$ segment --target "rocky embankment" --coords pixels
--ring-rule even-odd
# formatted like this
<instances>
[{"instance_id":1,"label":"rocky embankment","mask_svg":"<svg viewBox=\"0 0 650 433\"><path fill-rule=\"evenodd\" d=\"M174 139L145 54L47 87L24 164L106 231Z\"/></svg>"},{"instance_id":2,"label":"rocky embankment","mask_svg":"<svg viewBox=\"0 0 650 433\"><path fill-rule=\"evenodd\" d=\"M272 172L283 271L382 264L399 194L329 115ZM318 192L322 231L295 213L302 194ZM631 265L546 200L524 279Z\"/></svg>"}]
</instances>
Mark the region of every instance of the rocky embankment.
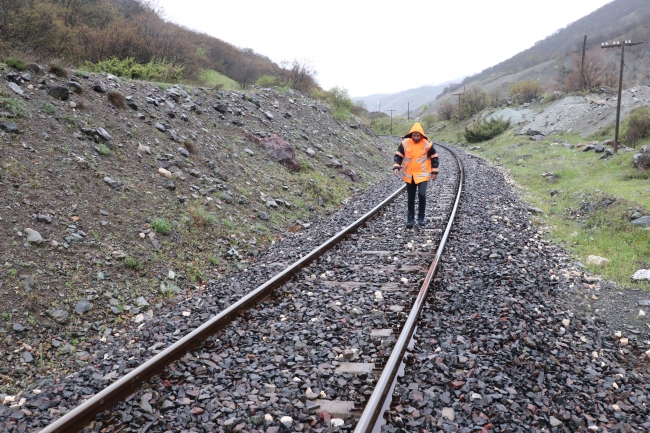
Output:
<instances>
[{"instance_id":1,"label":"rocky embankment","mask_svg":"<svg viewBox=\"0 0 650 433\"><path fill-rule=\"evenodd\" d=\"M188 296L211 281L223 279L226 273L255 261L259 251L286 231L302 231L361 189L384 177L394 148L357 123L336 120L327 104L298 93L259 88L245 92L221 91L193 86L168 86L122 79L105 74L76 73L62 78L35 64L28 72L4 71L0 85L2 117L0 124L0 232L0 298L0 393L13 393L35 375L53 375L87 364L83 354L89 335L117 327L135 327L152 317L154 308Z\"/></svg>"}]
</instances>

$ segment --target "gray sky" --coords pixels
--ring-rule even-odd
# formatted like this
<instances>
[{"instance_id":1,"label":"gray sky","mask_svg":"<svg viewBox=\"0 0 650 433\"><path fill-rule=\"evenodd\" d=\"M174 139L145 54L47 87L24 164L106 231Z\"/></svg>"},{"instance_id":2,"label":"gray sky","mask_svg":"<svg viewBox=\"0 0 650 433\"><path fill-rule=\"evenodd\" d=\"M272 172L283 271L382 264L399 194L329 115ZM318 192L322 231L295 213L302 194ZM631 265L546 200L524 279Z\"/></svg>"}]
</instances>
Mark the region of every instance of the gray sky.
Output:
<instances>
[{"instance_id":1,"label":"gray sky","mask_svg":"<svg viewBox=\"0 0 650 433\"><path fill-rule=\"evenodd\" d=\"M509 58L558 30L612 1L608 0L406 0L399 1L372 0L157 0L157 4L163 8L166 19L211 35L239 47L252 49L276 62L296 59L309 62L317 72L317 81L325 90L337 86L346 88L353 98L378 93L392 93L425 85L434 85L476 73Z\"/></svg>"}]
</instances>

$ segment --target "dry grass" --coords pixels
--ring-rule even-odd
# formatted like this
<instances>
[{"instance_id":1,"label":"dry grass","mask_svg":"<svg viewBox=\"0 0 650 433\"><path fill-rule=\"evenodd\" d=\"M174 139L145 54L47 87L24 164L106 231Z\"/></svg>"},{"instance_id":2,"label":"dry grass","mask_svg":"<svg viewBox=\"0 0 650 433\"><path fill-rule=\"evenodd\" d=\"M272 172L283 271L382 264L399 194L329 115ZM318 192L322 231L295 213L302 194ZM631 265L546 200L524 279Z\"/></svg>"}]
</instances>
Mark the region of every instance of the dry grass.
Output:
<instances>
[{"instance_id":1,"label":"dry grass","mask_svg":"<svg viewBox=\"0 0 650 433\"><path fill-rule=\"evenodd\" d=\"M111 104L117 108L122 109L126 108L126 100L123 94L120 92L116 90L110 90L107 94L108 101L112 103Z\"/></svg>"},{"instance_id":2,"label":"dry grass","mask_svg":"<svg viewBox=\"0 0 650 433\"><path fill-rule=\"evenodd\" d=\"M70 74L70 71L61 64L60 63L55 61L56 62L51 62L49 66L49 72L61 78L69 78Z\"/></svg>"}]
</instances>

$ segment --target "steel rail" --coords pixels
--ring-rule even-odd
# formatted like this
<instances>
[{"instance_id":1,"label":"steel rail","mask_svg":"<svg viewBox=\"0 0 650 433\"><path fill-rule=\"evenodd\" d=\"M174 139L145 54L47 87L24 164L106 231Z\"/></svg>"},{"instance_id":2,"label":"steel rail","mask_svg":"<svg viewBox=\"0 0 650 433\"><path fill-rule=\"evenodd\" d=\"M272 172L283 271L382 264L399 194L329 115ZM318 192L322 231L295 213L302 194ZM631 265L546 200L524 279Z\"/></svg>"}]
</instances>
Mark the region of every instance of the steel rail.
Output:
<instances>
[{"instance_id":1,"label":"steel rail","mask_svg":"<svg viewBox=\"0 0 650 433\"><path fill-rule=\"evenodd\" d=\"M445 231L442 237L431 265L399 337L367 403L355 428L354 433L369 433L380 430L376 429L378 420L383 413L388 394L393 385L409 343L415 330L418 319L429 291L430 284L436 271L455 218L463 189L464 177L464 168L457 154L448 147L440 143L434 143L446 149L455 157L459 172L458 190L453 208Z\"/></svg>"},{"instance_id":2,"label":"steel rail","mask_svg":"<svg viewBox=\"0 0 650 433\"><path fill-rule=\"evenodd\" d=\"M240 315L242 311L248 309L262 301L275 289L281 286L295 275L302 269L333 247L375 215L405 190L406 186L402 185L386 199L354 222L336 234L296 262L233 304L189 334L92 397L43 429L39 433L61 433L65 432L76 433L80 431L101 412L114 406L125 397L131 394L145 381L161 371L170 363L180 358L189 351L198 348L203 341L225 327Z\"/></svg>"}]
</instances>

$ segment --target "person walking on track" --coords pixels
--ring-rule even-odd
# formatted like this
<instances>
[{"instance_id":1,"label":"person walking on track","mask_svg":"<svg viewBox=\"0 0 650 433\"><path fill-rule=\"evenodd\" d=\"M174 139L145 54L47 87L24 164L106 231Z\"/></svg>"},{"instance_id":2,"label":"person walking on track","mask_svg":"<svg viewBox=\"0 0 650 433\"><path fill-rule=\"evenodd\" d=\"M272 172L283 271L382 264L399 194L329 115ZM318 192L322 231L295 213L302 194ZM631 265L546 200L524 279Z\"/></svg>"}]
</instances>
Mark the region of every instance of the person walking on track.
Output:
<instances>
[{"instance_id":1,"label":"person walking on track","mask_svg":"<svg viewBox=\"0 0 650 433\"><path fill-rule=\"evenodd\" d=\"M407 183L408 211L406 228L413 228L415 224L415 200L416 190L419 199L418 208L418 223L421 227L425 225L426 193L428 182L437 178L438 170L438 154L419 123L415 123L408 134L404 136L395 154L393 167L394 175L398 176L401 167L403 180Z\"/></svg>"}]
</instances>

